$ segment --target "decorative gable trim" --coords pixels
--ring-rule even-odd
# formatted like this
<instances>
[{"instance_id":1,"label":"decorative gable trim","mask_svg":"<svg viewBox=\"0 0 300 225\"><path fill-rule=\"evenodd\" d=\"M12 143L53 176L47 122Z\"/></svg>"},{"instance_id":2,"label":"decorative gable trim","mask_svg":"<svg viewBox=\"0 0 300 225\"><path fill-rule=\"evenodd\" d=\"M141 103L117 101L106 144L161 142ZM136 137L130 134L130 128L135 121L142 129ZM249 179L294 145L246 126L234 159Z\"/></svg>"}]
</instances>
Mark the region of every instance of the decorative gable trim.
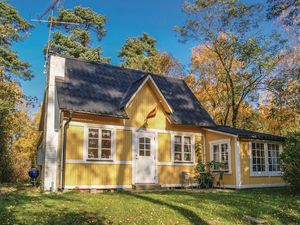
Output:
<instances>
[{"instance_id":1,"label":"decorative gable trim","mask_svg":"<svg viewBox=\"0 0 300 225\"><path fill-rule=\"evenodd\" d=\"M128 101L125 105L124 109L125 108L129 107L128 106L133 100L137 94L143 87L147 82L148 81L150 81L152 83L160 97L162 98L165 103L166 107L164 107L166 111L166 112L171 113L173 113L173 109L172 108L168 103L164 96L161 92L160 90L153 79L149 74L144 80L142 83L132 95Z\"/></svg>"}]
</instances>

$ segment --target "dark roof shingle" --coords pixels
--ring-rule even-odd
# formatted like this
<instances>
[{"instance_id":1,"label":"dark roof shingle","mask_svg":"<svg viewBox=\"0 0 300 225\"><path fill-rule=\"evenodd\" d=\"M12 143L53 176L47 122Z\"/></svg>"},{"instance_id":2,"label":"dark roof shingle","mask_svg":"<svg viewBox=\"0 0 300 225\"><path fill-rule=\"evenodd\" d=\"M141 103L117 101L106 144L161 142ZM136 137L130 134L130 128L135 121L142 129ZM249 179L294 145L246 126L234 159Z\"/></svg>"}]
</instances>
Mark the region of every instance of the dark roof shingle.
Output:
<instances>
[{"instance_id":1,"label":"dark roof shingle","mask_svg":"<svg viewBox=\"0 0 300 225\"><path fill-rule=\"evenodd\" d=\"M227 126L215 126L217 127L209 128L218 131L227 133L231 134L236 135L240 138L253 139L267 140L280 141L284 141L285 139L284 137L275 135L268 134L252 131L242 129L234 128Z\"/></svg>"},{"instance_id":2,"label":"dark roof shingle","mask_svg":"<svg viewBox=\"0 0 300 225\"><path fill-rule=\"evenodd\" d=\"M215 123L198 101L184 81L176 78L166 77L135 70L123 68L103 63L87 61L66 57L65 68L65 80L56 80L59 106L62 109L91 113L107 116L128 118L128 116L123 108L126 103L142 82L144 77L151 76L173 111L170 115L171 120L176 124L183 124L207 127L215 126Z\"/></svg>"}]
</instances>

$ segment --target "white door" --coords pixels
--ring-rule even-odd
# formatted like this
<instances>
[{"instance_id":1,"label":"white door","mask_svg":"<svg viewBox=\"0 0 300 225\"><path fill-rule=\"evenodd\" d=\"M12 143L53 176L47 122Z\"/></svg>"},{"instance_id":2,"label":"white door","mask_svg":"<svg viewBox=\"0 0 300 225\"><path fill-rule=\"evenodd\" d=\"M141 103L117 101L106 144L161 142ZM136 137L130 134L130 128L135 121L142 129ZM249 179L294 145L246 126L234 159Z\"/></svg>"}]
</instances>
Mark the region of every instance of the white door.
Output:
<instances>
[{"instance_id":1,"label":"white door","mask_svg":"<svg viewBox=\"0 0 300 225\"><path fill-rule=\"evenodd\" d=\"M153 133L143 132L138 132L136 136L135 154L135 183L155 183L156 179L156 172L155 151L155 136Z\"/></svg>"}]
</instances>

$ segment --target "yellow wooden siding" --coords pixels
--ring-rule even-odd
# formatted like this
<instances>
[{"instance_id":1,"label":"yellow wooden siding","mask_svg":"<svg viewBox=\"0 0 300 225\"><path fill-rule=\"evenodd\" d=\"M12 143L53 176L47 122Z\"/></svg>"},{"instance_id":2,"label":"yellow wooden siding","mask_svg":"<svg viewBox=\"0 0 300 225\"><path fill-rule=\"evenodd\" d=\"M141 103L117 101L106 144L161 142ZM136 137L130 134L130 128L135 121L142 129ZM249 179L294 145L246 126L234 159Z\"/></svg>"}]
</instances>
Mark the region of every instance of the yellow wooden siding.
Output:
<instances>
[{"instance_id":1,"label":"yellow wooden siding","mask_svg":"<svg viewBox=\"0 0 300 225\"><path fill-rule=\"evenodd\" d=\"M181 176L182 172L188 172L192 178L193 177L196 175L195 166L175 166L169 165L167 166L158 166L158 175L159 183L163 185L164 184L182 184L182 181Z\"/></svg>"},{"instance_id":2,"label":"yellow wooden siding","mask_svg":"<svg viewBox=\"0 0 300 225\"><path fill-rule=\"evenodd\" d=\"M82 160L83 158L83 142L84 128L81 126L69 126L69 127L67 130L67 135L66 154L66 159L69 160Z\"/></svg>"},{"instance_id":3,"label":"yellow wooden siding","mask_svg":"<svg viewBox=\"0 0 300 225\"><path fill-rule=\"evenodd\" d=\"M227 185L235 185L236 183L236 171L235 152L235 142L233 137L209 131L207 131L205 132L206 150L206 162L211 161L214 159L210 158L210 146L209 142L211 141L215 141L225 139L230 139L231 157L231 174L226 174L225 172L224 179L224 184Z\"/></svg>"},{"instance_id":4,"label":"yellow wooden siding","mask_svg":"<svg viewBox=\"0 0 300 225\"><path fill-rule=\"evenodd\" d=\"M158 133L158 161L161 162L171 162L171 134L165 133Z\"/></svg>"},{"instance_id":5,"label":"yellow wooden siding","mask_svg":"<svg viewBox=\"0 0 300 225\"><path fill-rule=\"evenodd\" d=\"M65 182L66 186L87 185L131 185L131 173L132 175L131 165L116 165L94 164L66 164L66 178Z\"/></svg>"},{"instance_id":6,"label":"yellow wooden siding","mask_svg":"<svg viewBox=\"0 0 300 225\"><path fill-rule=\"evenodd\" d=\"M203 140L202 136L198 135L196 135L195 138L195 161L198 162L203 162L204 149L203 144Z\"/></svg>"},{"instance_id":7,"label":"yellow wooden siding","mask_svg":"<svg viewBox=\"0 0 300 225\"><path fill-rule=\"evenodd\" d=\"M128 106L126 110L126 111L130 118L129 120L125 120L125 125L140 128L138 127L143 127L161 129L166 129L167 119L167 118L163 109L160 103L159 105L156 114L155 118L152 118L148 120L147 124L145 124L145 119L148 114L156 105L159 101L152 89L150 88L148 83L146 83L137 94Z\"/></svg>"},{"instance_id":8,"label":"yellow wooden siding","mask_svg":"<svg viewBox=\"0 0 300 225\"><path fill-rule=\"evenodd\" d=\"M241 175L241 181L242 185L253 184L263 184L280 183L284 183L284 182L281 176L250 176L250 155L249 142L245 141L241 141L243 142L240 142L240 155Z\"/></svg>"},{"instance_id":9,"label":"yellow wooden siding","mask_svg":"<svg viewBox=\"0 0 300 225\"><path fill-rule=\"evenodd\" d=\"M119 161L131 161L132 159L132 132L127 130L117 130L116 133L116 160Z\"/></svg>"}]
</instances>

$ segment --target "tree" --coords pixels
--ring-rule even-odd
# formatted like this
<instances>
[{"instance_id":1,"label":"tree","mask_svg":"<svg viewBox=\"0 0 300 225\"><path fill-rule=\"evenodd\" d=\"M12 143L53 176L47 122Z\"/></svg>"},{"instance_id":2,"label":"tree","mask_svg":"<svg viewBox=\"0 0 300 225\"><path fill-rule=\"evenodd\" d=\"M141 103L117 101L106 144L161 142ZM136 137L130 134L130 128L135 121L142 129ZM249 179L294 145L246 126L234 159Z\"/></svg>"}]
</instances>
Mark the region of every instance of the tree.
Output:
<instances>
[{"instance_id":1,"label":"tree","mask_svg":"<svg viewBox=\"0 0 300 225\"><path fill-rule=\"evenodd\" d=\"M22 107L14 116L15 117L11 118L14 124L14 128L12 131L14 137L12 142L11 149L11 156L13 159L11 162L11 166L10 179L14 181L20 182L25 181L29 179L28 174L29 169L30 169L32 164L35 160L37 146L39 135L38 127L38 123L40 115L39 113L35 113L32 117L26 107Z\"/></svg>"},{"instance_id":2,"label":"tree","mask_svg":"<svg viewBox=\"0 0 300 225\"><path fill-rule=\"evenodd\" d=\"M284 43L276 33L269 36L259 30L259 24L263 17L261 4L255 4L247 5L237 1L193 0L195 1L185 3L183 8L188 17L186 24L181 27L176 27L175 30L179 33L181 41L185 42L189 40L197 41L201 43L201 51L207 51L213 55L214 59L213 63L218 64L217 80L223 83L222 89L228 94L225 99L227 106L230 106L229 111L224 115L231 115L231 126L236 127L242 105L252 99L251 98L261 87L276 65L279 59L277 54L282 47ZM206 61L200 61L205 64L198 67L205 67ZM203 75L199 69L199 78ZM212 63L207 66L211 67Z\"/></svg>"},{"instance_id":3,"label":"tree","mask_svg":"<svg viewBox=\"0 0 300 225\"><path fill-rule=\"evenodd\" d=\"M281 165L283 172L283 177L290 185L290 186L294 192L296 192L300 193L300 130L298 126L298 129L294 130L293 132L289 132L287 135L287 140L285 141L284 150L282 154L281 155Z\"/></svg>"},{"instance_id":4,"label":"tree","mask_svg":"<svg viewBox=\"0 0 300 225\"><path fill-rule=\"evenodd\" d=\"M20 79L27 80L31 79L33 76L29 68L30 66L27 62L20 60L19 56L11 48L13 44L26 38L28 30L33 27L17 13L19 12L6 2L0 2L0 82L0 182L9 181L11 177L10 176L12 169L12 144L15 139L15 131L21 128L19 124L14 119L20 112L20 106L25 104L26 99L23 94L19 82Z\"/></svg>"},{"instance_id":5,"label":"tree","mask_svg":"<svg viewBox=\"0 0 300 225\"><path fill-rule=\"evenodd\" d=\"M1 75L1 82L9 80L15 76L22 79L26 80L32 78L32 74L29 68L30 66L27 62L20 60L19 56L11 48L12 44L16 42L21 41L27 36L27 31L33 26L24 19L19 15L17 10L7 3L1 1L0 4L0 64L2 68L0 69Z\"/></svg>"},{"instance_id":6,"label":"tree","mask_svg":"<svg viewBox=\"0 0 300 225\"><path fill-rule=\"evenodd\" d=\"M282 22L284 26L289 27L295 27L295 29L300 28L299 13L300 4L299 0L268 0L267 18L271 20L271 19L275 19L279 18Z\"/></svg>"},{"instance_id":7,"label":"tree","mask_svg":"<svg viewBox=\"0 0 300 225\"><path fill-rule=\"evenodd\" d=\"M156 47L156 40L152 37L146 33L144 33L140 36L136 37L127 39L125 44L122 47L121 51L119 52L119 56L121 60L121 66L127 68L136 69L144 71L163 75L172 76L182 76L183 72L183 68L179 61L175 59L167 53L165 52L160 53Z\"/></svg>"},{"instance_id":8,"label":"tree","mask_svg":"<svg viewBox=\"0 0 300 225\"><path fill-rule=\"evenodd\" d=\"M226 84L226 78L224 75L223 67L219 63L215 54L207 49L206 46L200 45L192 48L192 55L191 60L192 74L188 75L185 79L187 83L191 88L202 105L209 113L217 124L228 125L229 121L232 116L230 109L231 109L229 95L230 97L230 90ZM247 102L243 102L242 104L237 122L238 127L246 129L258 129L253 122L253 118L257 116L255 110L252 105ZM239 68L240 64L238 61L233 62L233 67Z\"/></svg>"},{"instance_id":9,"label":"tree","mask_svg":"<svg viewBox=\"0 0 300 225\"><path fill-rule=\"evenodd\" d=\"M92 37L95 36L97 41L101 41L104 36L105 36L106 32L104 28L106 21L106 17L91 10L91 9L78 6L73 9L59 9L57 17L51 18L50 16L49 20L53 19L53 28L55 31L52 38L50 42L50 51L60 54L77 58L89 60L98 61L108 62L110 58L103 58L102 53L101 46L93 47L93 42ZM46 46L44 52L45 52L47 47Z\"/></svg>"},{"instance_id":10,"label":"tree","mask_svg":"<svg viewBox=\"0 0 300 225\"><path fill-rule=\"evenodd\" d=\"M278 78L268 80L268 89L264 93L263 97L261 97L261 101L258 109L260 116L260 121L263 121L263 131L267 131L276 134L280 135L284 135L300 126L300 81L290 78L280 78L276 77Z\"/></svg>"}]
</instances>

